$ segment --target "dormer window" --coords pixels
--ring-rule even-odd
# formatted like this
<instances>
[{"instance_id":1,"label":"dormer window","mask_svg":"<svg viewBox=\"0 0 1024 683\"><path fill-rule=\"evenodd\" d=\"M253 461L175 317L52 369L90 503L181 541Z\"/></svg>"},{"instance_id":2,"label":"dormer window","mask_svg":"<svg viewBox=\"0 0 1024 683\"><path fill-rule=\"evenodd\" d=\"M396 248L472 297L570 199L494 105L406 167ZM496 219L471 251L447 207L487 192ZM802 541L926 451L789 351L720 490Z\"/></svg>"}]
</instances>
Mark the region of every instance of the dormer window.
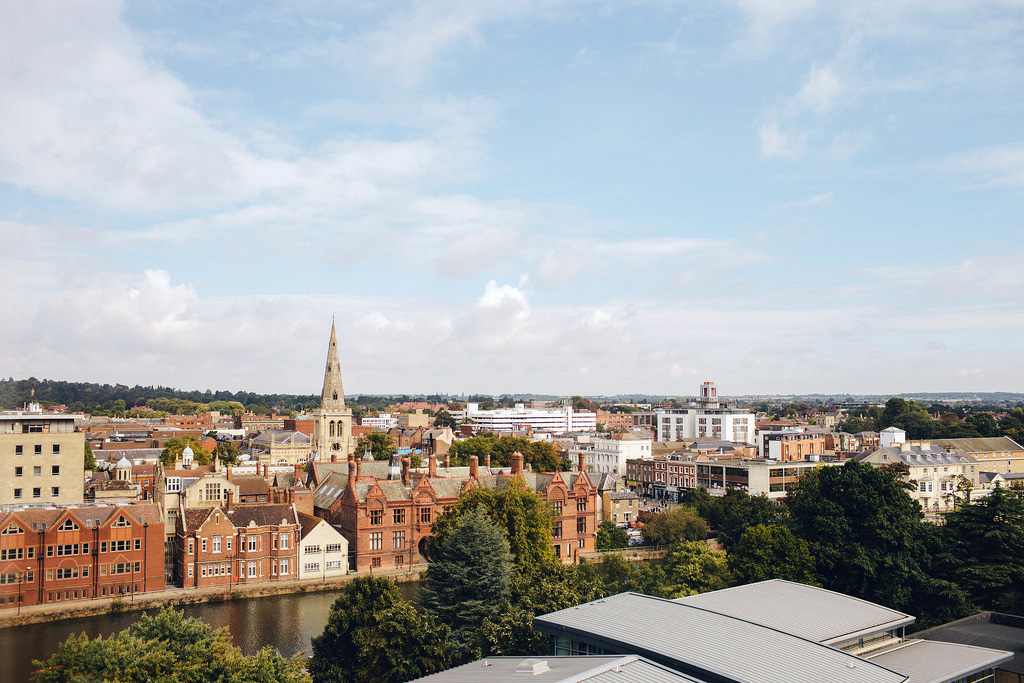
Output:
<instances>
[{"instance_id":1,"label":"dormer window","mask_svg":"<svg viewBox=\"0 0 1024 683\"><path fill-rule=\"evenodd\" d=\"M79 526L71 519L67 519L62 523L58 529L58 531L71 531L78 530Z\"/></svg>"},{"instance_id":2,"label":"dormer window","mask_svg":"<svg viewBox=\"0 0 1024 683\"><path fill-rule=\"evenodd\" d=\"M119 528L130 527L131 525L129 521L122 515L118 517L118 518L112 525L112 527Z\"/></svg>"}]
</instances>

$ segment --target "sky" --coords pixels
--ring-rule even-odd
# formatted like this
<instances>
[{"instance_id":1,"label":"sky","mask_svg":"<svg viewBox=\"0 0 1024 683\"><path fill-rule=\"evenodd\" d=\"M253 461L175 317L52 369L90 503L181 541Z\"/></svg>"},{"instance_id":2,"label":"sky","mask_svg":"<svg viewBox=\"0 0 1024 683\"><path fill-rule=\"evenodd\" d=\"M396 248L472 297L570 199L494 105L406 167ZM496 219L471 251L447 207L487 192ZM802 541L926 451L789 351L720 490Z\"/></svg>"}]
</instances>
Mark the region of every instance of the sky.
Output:
<instances>
[{"instance_id":1,"label":"sky","mask_svg":"<svg viewBox=\"0 0 1024 683\"><path fill-rule=\"evenodd\" d=\"M731 0L490 0L238 2L18 0L0 4L0 376L308 395L320 391L332 318L336 324L347 393L695 394L701 381L714 380L723 395L943 391L1024 391L1024 200L1024 3L1020 0Z\"/></svg>"}]
</instances>

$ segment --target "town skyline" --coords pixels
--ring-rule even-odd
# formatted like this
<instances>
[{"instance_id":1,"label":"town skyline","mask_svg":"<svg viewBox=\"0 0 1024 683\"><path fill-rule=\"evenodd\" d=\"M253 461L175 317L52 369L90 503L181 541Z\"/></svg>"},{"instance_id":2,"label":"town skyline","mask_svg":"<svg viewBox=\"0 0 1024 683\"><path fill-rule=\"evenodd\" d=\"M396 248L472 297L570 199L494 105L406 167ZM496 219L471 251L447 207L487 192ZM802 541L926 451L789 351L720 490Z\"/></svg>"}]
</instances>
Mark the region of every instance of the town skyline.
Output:
<instances>
[{"instance_id":1,"label":"town skyline","mask_svg":"<svg viewBox=\"0 0 1024 683\"><path fill-rule=\"evenodd\" d=\"M0 355L3 375L305 394L318 389L330 320L336 319L346 390L355 393L420 393L685 394L712 378L725 395L899 394L911 391L1011 392L1024 386L1016 339L1024 332L1021 204L1024 169L1022 14L1014 2L766 2L401 2L370 6L109 1L6 3L0 17L0 286L8 293Z\"/></svg>"}]
</instances>

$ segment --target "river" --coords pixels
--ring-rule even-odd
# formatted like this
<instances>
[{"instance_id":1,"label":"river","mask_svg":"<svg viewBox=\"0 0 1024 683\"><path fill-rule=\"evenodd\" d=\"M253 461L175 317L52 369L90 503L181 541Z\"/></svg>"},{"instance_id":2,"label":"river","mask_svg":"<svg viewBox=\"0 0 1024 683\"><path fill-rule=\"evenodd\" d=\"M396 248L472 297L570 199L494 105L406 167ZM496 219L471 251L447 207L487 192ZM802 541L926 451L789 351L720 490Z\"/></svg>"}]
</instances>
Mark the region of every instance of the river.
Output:
<instances>
[{"instance_id":1,"label":"river","mask_svg":"<svg viewBox=\"0 0 1024 683\"><path fill-rule=\"evenodd\" d=\"M272 645L287 657L302 651L311 652L311 638L321 633L326 623L330 607L341 591L326 591L317 593L299 593L184 606L180 607L188 617L199 617L215 628L227 626L232 634L234 644L249 656L266 645ZM91 638L113 634L126 628L141 616L141 612L132 611L0 629L0 681L7 683L26 681L32 670L32 659L47 659L68 636L84 632ZM398 587L405 598L412 599L418 587L417 583L402 583Z\"/></svg>"}]
</instances>

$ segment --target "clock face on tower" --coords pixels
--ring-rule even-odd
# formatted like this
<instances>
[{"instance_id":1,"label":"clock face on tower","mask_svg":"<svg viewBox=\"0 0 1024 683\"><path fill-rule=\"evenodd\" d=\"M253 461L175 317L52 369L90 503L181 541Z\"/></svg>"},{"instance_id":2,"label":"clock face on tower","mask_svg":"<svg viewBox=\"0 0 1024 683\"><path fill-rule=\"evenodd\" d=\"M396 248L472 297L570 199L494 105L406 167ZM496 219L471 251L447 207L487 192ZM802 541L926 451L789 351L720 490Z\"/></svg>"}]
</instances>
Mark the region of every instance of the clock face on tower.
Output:
<instances>
[{"instance_id":1,"label":"clock face on tower","mask_svg":"<svg viewBox=\"0 0 1024 683\"><path fill-rule=\"evenodd\" d=\"M340 443L338 442L333 442L331 446L332 450L336 450L334 451L340 450Z\"/></svg>"}]
</instances>

